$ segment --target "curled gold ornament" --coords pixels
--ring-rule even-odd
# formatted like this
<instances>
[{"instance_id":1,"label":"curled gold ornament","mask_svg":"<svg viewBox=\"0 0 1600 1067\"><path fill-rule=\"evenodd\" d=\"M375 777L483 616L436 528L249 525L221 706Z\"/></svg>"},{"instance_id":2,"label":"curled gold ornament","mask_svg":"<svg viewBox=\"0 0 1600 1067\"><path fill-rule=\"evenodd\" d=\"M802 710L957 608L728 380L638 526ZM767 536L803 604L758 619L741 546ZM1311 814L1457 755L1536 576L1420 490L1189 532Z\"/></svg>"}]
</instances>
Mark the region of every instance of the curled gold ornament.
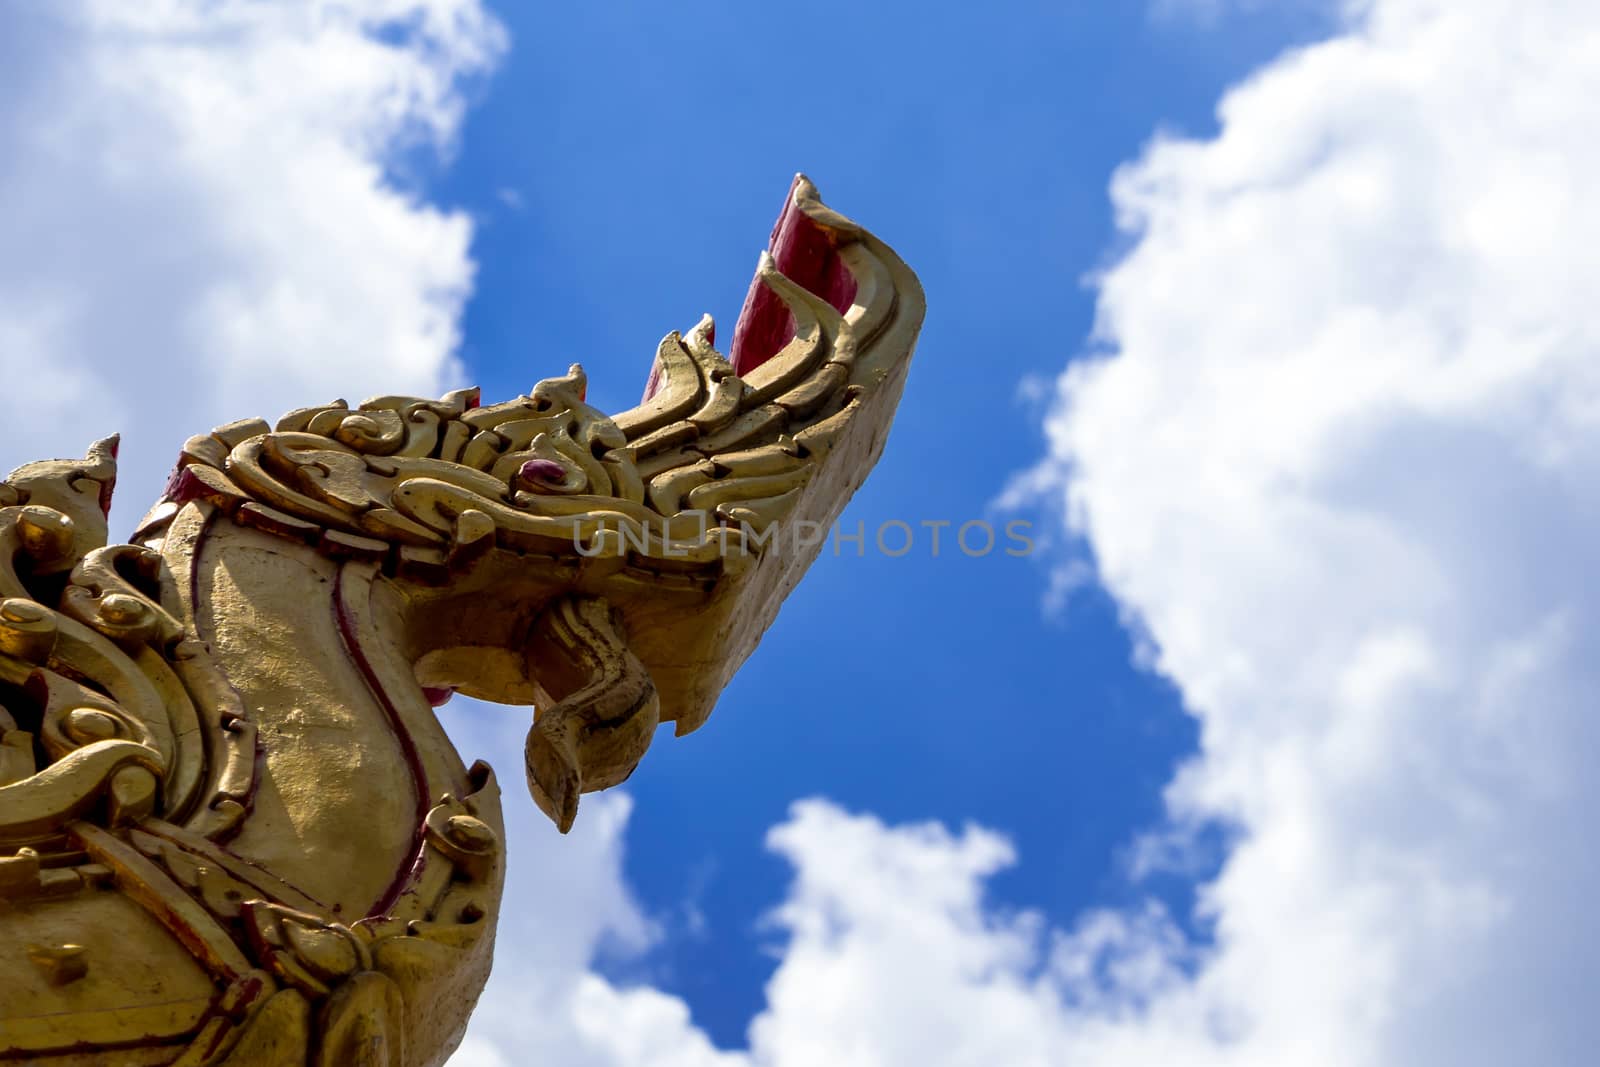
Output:
<instances>
[{"instance_id":1,"label":"curled gold ornament","mask_svg":"<svg viewBox=\"0 0 1600 1067\"><path fill-rule=\"evenodd\" d=\"M507 402L482 407L476 390L305 406L277 420L242 419L185 440L166 491L127 546L106 544L117 440L97 441L82 459L27 464L0 483L0 971L0 1060L75 1067L91 1061L174 1067L438 1067L454 1047L489 968L506 862L497 783L486 764L463 765L433 711L454 693L534 708L523 759L533 799L563 832L574 824L582 794L626 781L666 721L682 736L699 727L816 553L786 546L784 524L828 526L881 451L924 310L917 280L885 244L822 205L808 180L796 179L724 355L710 317L661 340L641 403L613 417L589 404L587 375L577 363Z\"/></svg>"}]
</instances>

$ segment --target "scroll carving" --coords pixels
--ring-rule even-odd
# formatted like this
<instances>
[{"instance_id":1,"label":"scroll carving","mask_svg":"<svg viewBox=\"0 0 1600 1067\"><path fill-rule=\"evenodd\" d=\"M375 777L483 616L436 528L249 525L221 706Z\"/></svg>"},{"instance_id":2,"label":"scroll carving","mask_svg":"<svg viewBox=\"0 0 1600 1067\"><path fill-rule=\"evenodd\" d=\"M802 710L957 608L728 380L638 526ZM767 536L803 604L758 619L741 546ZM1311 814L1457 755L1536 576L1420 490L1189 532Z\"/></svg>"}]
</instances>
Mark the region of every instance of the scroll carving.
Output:
<instances>
[{"instance_id":1,"label":"scroll carving","mask_svg":"<svg viewBox=\"0 0 1600 1067\"><path fill-rule=\"evenodd\" d=\"M822 205L809 182L796 180L725 355L710 319L660 342L642 402L612 417L589 405L580 366L492 407L466 389L435 399L389 396L296 409L273 424L249 418L187 440L165 492L127 545L107 542L117 439L96 442L82 460L29 463L0 484L0 968L0 1060L77 1067L106 1063L192 1067L425 1067L450 1055L489 969L504 869L498 785L486 764L463 765L432 711L453 692L535 709L524 758L533 799L564 833L574 824L581 794L626 781L664 721L684 734L700 725L815 553L784 549L784 524L831 522L880 453L923 312L917 280L883 243Z\"/></svg>"}]
</instances>

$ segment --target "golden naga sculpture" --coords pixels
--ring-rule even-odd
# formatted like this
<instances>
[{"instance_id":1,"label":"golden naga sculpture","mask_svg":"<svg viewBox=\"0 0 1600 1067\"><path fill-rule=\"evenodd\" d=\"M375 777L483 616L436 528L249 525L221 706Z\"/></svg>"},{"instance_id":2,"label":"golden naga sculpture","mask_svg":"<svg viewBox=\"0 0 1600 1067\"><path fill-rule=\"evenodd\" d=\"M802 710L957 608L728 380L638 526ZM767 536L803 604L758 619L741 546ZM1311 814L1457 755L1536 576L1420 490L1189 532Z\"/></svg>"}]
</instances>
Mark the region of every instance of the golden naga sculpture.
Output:
<instances>
[{"instance_id":1,"label":"golden naga sculpture","mask_svg":"<svg viewBox=\"0 0 1600 1067\"><path fill-rule=\"evenodd\" d=\"M27 464L0 489L0 1064L275 1067L410 1067L442 1063L457 1044L489 969L504 864L498 788L487 765L463 766L431 710L450 692L536 708L525 763L535 801L565 831L583 793L623 782L663 721L681 735L698 727L816 553L820 539L790 533L830 525L877 458L887 434L924 308L916 278L884 244L822 205L804 178L796 179L725 358L714 349L711 320L661 342L643 402L616 417L588 407L579 367L510 402L482 408L473 389L435 400L395 397L297 410L276 423L240 421L186 442L166 493L128 544L106 545L116 440L97 443L83 460Z\"/></svg>"}]
</instances>

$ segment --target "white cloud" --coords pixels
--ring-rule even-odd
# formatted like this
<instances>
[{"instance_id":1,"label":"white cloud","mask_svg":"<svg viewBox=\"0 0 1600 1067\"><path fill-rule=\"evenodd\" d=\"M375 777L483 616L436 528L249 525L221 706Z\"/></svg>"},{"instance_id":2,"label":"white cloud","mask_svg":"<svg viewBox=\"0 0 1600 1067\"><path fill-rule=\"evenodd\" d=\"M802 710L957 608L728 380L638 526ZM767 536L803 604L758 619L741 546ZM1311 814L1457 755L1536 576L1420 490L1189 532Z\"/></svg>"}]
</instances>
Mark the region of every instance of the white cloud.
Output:
<instances>
[{"instance_id":1,"label":"white cloud","mask_svg":"<svg viewBox=\"0 0 1600 1067\"><path fill-rule=\"evenodd\" d=\"M982 829L892 828L821 805L803 806L771 839L798 872L778 918L792 936L740 1064L1272 1067L1584 1067L1600 1040L1589 994L1600 986L1599 852L1587 814L1600 803L1600 724L1590 712L1600 673L1600 309L1591 292L1600 271L1600 153L1591 103L1600 97L1600 9L1587 0L1377 0L1334 40L1286 55L1226 96L1215 141L1158 140L1115 180L1114 201L1134 247L1100 282L1099 340L1110 356L1069 369L1050 425L1056 488L1096 553L1102 579L1150 637L1155 665L1174 679L1202 724L1202 751L1170 787L1171 834L1221 820L1241 834L1221 873L1201 894L1217 943L1190 947L1159 911L1086 915L1073 931L1048 930L1035 916L999 914L981 898L983 879L1012 858L1005 843ZM662 994L590 985L617 1021L601 1063L721 1063ZM659 1044L622 1050L624 1009L636 1009Z\"/></svg>"},{"instance_id":2,"label":"white cloud","mask_svg":"<svg viewBox=\"0 0 1600 1067\"><path fill-rule=\"evenodd\" d=\"M643 914L626 885L622 868L623 836L632 801L620 789L585 798L582 815L569 835L562 837L523 795L520 776L500 781L506 795L508 878L498 931L494 970L462 1043L450 1060L451 1067L505 1067L539 1058L556 1058L565 1067L740 1067L743 1059L716 1051L705 1036L693 1026L682 1000L649 988L621 990L590 970L598 951L637 956L660 936L656 925ZM464 754L517 752L527 729L524 714L457 698L445 706L443 719Z\"/></svg>"},{"instance_id":3,"label":"white cloud","mask_svg":"<svg viewBox=\"0 0 1600 1067\"><path fill-rule=\"evenodd\" d=\"M1588 708L1600 631L1595 615L1600 319L1587 289L1600 264L1600 213L1587 193L1600 166L1588 101L1600 94L1600 11L1588 4L1383 0L1347 35L1279 61L1226 98L1215 142L1158 142L1114 183L1121 223L1139 236L1132 253L1101 280L1099 334L1115 357L1071 369L1050 432L1075 521L1094 544L1104 582L1140 618L1203 725L1203 751L1169 795L1178 822L1227 819L1248 833L1205 898L1217 922L1219 950L1192 984L1162 999L1089 1062L1140 1063L1155 1048L1179 1049L1178 1062L1408 1065L1586 1062L1600 1029L1568 991L1600 985L1600 967L1561 945L1596 943L1591 904L1600 880L1582 814L1600 795L1580 756L1598 749ZM1226 1042L1206 1034L1207 1014L1231 1019Z\"/></svg>"},{"instance_id":4,"label":"white cloud","mask_svg":"<svg viewBox=\"0 0 1600 1067\"><path fill-rule=\"evenodd\" d=\"M619 790L584 799L583 814L569 835L562 837L524 795L519 774L500 781L506 794L508 878L498 930L494 972L462 1045L451 1058L452 1067L487 1067L524 1062L528 1049L559 1051L562 1064L574 1067L602 1067L613 1062L607 1042L636 1041L643 1035L665 1036L680 1058L661 1060L661 1067L696 1067L700 1061L681 1058L685 1044L692 1048L695 1035L687 1033L687 1010L663 994L621 994L588 970L598 949L606 947L623 954L640 954L658 938L655 926L644 916L625 885L622 869L622 838L632 800ZM524 713L481 705L458 697L447 706L443 719L464 754L482 754L502 765L496 754L519 751L527 726ZM631 1028L624 1034L617 1022L618 1012L626 1015Z\"/></svg>"},{"instance_id":5,"label":"white cloud","mask_svg":"<svg viewBox=\"0 0 1600 1067\"><path fill-rule=\"evenodd\" d=\"M1101 280L1100 340L1115 356L1068 372L1052 427L1054 480L1116 593L1203 724L1202 755L1172 784L1170 844L1195 824L1224 819L1244 835L1203 900L1218 943L1196 950L1157 909L1087 915L1069 932L986 903L983 881L1015 857L987 830L892 827L818 803L801 806L770 838L797 876L774 918L790 938L745 1051L716 1051L676 997L609 984L589 969L598 944L641 950L655 934L626 891L619 860L627 800L597 797L571 839L514 816L514 868L496 977L456 1065L517 1063L539 1048L576 1067L1034 1064L1349 1067L1580 1067L1600 1039L1583 994L1598 987L1600 865L1584 813L1600 800L1595 719L1600 469L1600 312L1589 292L1600 273L1600 207L1589 193L1600 164L1590 101L1600 98L1600 10L1587 0L1378 0L1343 36L1285 57L1228 96L1215 142L1159 141L1116 181L1115 202L1134 249ZM495 25L469 0L329 4L169 3L11 6L0 33L0 367L10 396L4 463L73 453L112 428L126 431L127 490L146 498L181 437L223 420L367 390L432 392L452 383L460 308L471 283L468 221L398 190L385 164L408 145L447 146L460 121L460 78L488 67L501 44ZM522 727L471 728L465 748L513 752Z\"/></svg>"},{"instance_id":6,"label":"white cloud","mask_svg":"<svg viewBox=\"0 0 1600 1067\"><path fill-rule=\"evenodd\" d=\"M460 124L462 79L489 69L504 44L501 30L475 0L371 0L334 3L172 0L137 4L98 2L9 5L0 20L0 204L0 373L6 381L8 422L0 468L53 455L79 455L91 439L120 429L125 437L119 524L126 527L153 499L183 437L250 414L274 418L290 407L401 390L429 394L460 382L455 356L459 315L472 281L467 217L431 206L389 180L387 165L410 148L447 149Z\"/></svg>"},{"instance_id":7,"label":"white cloud","mask_svg":"<svg viewBox=\"0 0 1600 1067\"><path fill-rule=\"evenodd\" d=\"M451 1067L500 1067L528 1048L541 1050L577 1067L875 1067L904 1064L1003 1064L1007 1067L1059 1067L1085 1031L1135 1012L1140 1001L1177 987L1192 953L1160 911L1090 916L1072 936L1050 930L1035 913L999 913L984 903L983 881L1016 859L1009 843L991 831L969 826L956 835L935 824L893 827L815 799L795 805L790 819L770 832L767 844L795 867L797 880L771 922L788 937L781 962L767 989L769 1007L752 1023L749 1050L717 1050L693 1024L683 1000L647 987L622 989L566 960L551 968L548 956L497 956L497 974ZM597 832L612 862L601 866L620 881L618 822ZM553 928L568 914L557 901L517 921ZM531 928L514 939L538 947L539 933ZM535 860L542 867L560 853L546 853Z\"/></svg>"}]
</instances>

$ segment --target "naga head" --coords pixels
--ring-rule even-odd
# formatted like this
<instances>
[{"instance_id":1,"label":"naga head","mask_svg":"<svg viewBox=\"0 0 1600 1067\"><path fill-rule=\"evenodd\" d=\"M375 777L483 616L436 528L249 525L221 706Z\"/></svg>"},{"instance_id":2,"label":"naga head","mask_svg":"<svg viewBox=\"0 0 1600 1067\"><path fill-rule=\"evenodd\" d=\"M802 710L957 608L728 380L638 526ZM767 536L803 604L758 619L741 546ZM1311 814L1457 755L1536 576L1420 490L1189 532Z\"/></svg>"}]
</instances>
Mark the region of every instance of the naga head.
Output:
<instances>
[{"instance_id":1,"label":"naga head","mask_svg":"<svg viewBox=\"0 0 1600 1067\"><path fill-rule=\"evenodd\" d=\"M570 826L580 792L615 784L632 770L658 722L673 721L680 736L698 727L815 556L822 537L881 453L924 311L915 276L885 244L822 204L811 182L797 177L760 262L726 356L717 350L711 318L661 341L640 404L611 416L586 403L586 377L578 365L509 402L480 407L476 390L456 391L436 400L381 396L353 408L342 402L290 412L274 425L251 419L187 441L164 500L147 516L139 537L150 538L186 503L203 500L245 523L379 569L404 607L403 641L420 686L435 697L455 691L501 703L531 703L539 710L527 757L534 796L563 829Z\"/></svg>"}]
</instances>

